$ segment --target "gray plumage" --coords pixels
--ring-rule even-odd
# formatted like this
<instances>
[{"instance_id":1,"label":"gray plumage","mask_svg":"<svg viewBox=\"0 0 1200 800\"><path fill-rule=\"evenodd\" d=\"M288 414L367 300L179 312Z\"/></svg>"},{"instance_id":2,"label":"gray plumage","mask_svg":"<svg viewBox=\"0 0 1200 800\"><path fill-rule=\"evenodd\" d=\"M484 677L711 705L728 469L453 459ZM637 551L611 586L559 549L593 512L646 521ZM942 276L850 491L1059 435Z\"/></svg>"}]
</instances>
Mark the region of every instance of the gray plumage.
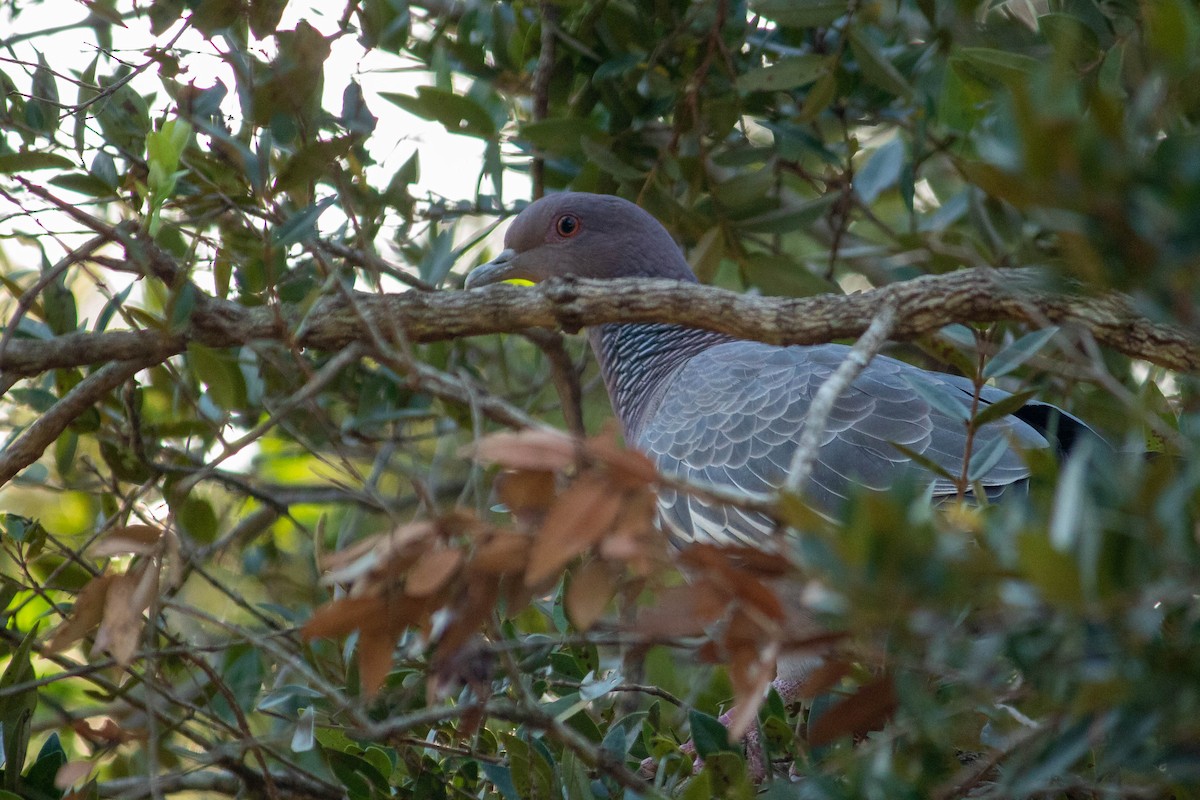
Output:
<instances>
[{"instance_id":1,"label":"gray plumage","mask_svg":"<svg viewBox=\"0 0 1200 800\"><path fill-rule=\"evenodd\" d=\"M783 484L815 393L847 356L849 348L841 345L778 347L667 324L610 324L588 331L613 404L629 441L652 457L664 473L759 494L769 493ZM919 454L954 476L961 474L967 439L965 424L934 409L912 385L925 383L970 411L975 387L970 380L924 370L894 359L877 355L836 401L825 429L805 495L812 507L833 517L855 486L885 490L908 471L925 482L933 499L956 495L954 483L913 462L896 444ZM664 277L696 281L685 260L665 229L647 213L620 198L571 193L550 196L528 206L508 229L504 253L468 276L468 288L517 277L538 282L559 273L602 278L630 276ZM1027 412L993 421L976 431L971 452L986 452L998 439L1010 444L977 482L992 499L1023 487L1030 473L1018 451L1051 446L1042 425L1052 416L1071 426L1082 424L1050 406L1034 403ZM774 525L770 519L665 489L660 495L660 511L674 534L683 540L752 544L762 541ZM1009 395L987 386L979 399L986 405Z\"/></svg>"}]
</instances>

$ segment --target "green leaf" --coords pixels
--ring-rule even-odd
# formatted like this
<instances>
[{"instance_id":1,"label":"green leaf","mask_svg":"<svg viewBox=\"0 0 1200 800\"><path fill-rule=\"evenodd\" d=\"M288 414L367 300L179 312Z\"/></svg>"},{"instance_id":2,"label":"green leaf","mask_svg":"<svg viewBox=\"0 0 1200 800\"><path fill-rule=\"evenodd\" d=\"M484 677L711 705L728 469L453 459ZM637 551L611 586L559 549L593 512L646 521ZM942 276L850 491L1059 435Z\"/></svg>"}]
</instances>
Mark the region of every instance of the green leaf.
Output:
<instances>
[{"instance_id":1,"label":"green leaf","mask_svg":"<svg viewBox=\"0 0 1200 800\"><path fill-rule=\"evenodd\" d=\"M229 354L192 341L187 348L187 361L198 380L205 384L207 391L216 405L226 411L235 411L244 407L246 399L246 391L243 376L234 358Z\"/></svg>"},{"instance_id":2,"label":"green leaf","mask_svg":"<svg viewBox=\"0 0 1200 800\"><path fill-rule=\"evenodd\" d=\"M385 92L381 93L382 97L416 116L441 123L449 132L481 138L489 138L495 135L495 125L489 112L470 97L447 90L428 86L418 87L416 96Z\"/></svg>"},{"instance_id":3,"label":"green leaf","mask_svg":"<svg viewBox=\"0 0 1200 800\"><path fill-rule=\"evenodd\" d=\"M704 759L718 752L732 752L733 748L730 743L727 730L717 718L694 709L689 712L689 720L693 743L699 756Z\"/></svg>"},{"instance_id":4,"label":"green leaf","mask_svg":"<svg viewBox=\"0 0 1200 800\"><path fill-rule=\"evenodd\" d=\"M298 753L311 751L315 745L314 733L316 716L313 708L309 706L301 710L294 730L290 750Z\"/></svg>"},{"instance_id":5,"label":"green leaf","mask_svg":"<svg viewBox=\"0 0 1200 800\"><path fill-rule=\"evenodd\" d=\"M828 293L840 293L840 288L835 284L814 273L803 264L788 256L763 253L757 253L744 258L743 267L747 282L768 296L803 297Z\"/></svg>"},{"instance_id":6,"label":"green leaf","mask_svg":"<svg viewBox=\"0 0 1200 800\"><path fill-rule=\"evenodd\" d=\"M63 335L75 331L78 324L77 304L73 292L64 284L64 276L61 276L45 287L41 297L44 321L56 335Z\"/></svg>"},{"instance_id":7,"label":"green leaf","mask_svg":"<svg viewBox=\"0 0 1200 800\"><path fill-rule=\"evenodd\" d=\"M30 656L37 632L36 627L27 633L12 655L0 679L0 731L3 735L3 751L6 767L3 772L4 787L12 792L20 789L20 774L24 764L29 741L31 720L37 704L38 695L35 687L15 692L15 687L28 683L36 679Z\"/></svg>"},{"instance_id":8,"label":"green leaf","mask_svg":"<svg viewBox=\"0 0 1200 800\"><path fill-rule=\"evenodd\" d=\"M951 66L965 76L990 85L1001 83L1017 83L1025 81L1038 63L1036 59L1014 52L978 47L967 47L956 49L950 59Z\"/></svg>"},{"instance_id":9,"label":"green leaf","mask_svg":"<svg viewBox=\"0 0 1200 800\"><path fill-rule=\"evenodd\" d=\"M592 119L575 117L558 117L520 124L518 137L540 151L567 156L578 156L584 154L582 140L589 137L603 136L602 132Z\"/></svg>"},{"instance_id":10,"label":"green leaf","mask_svg":"<svg viewBox=\"0 0 1200 800\"><path fill-rule=\"evenodd\" d=\"M24 790L32 796L38 796L48 798L58 798L62 793L55 787L55 779L60 768L66 763L67 759L57 733L51 733L40 750L33 764L26 773L22 782Z\"/></svg>"},{"instance_id":11,"label":"green leaf","mask_svg":"<svg viewBox=\"0 0 1200 800\"><path fill-rule=\"evenodd\" d=\"M754 69L739 76L736 82L738 90L749 92L754 91L782 91L799 87L812 83L830 71L832 65L829 57L812 54L805 54L786 58L767 66Z\"/></svg>"},{"instance_id":12,"label":"green leaf","mask_svg":"<svg viewBox=\"0 0 1200 800\"><path fill-rule=\"evenodd\" d=\"M480 764L487 778L496 788L505 800L521 800L514 783L511 769L500 764L484 761Z\"/></svg>"},{"instance_id":13,"label":"green leaf","mask_svg":"<svg viewBox=\"0 0 1200 800\"><path fill-rule=\"evenodd\" d=\"M804 28L826 26L849 12L849 4L846 0L757 0L750 5L753 11L784 26Z\"/></svg>"},{"instance_id":14,"label":"green leaf","mask_svg":"<svg viewBox=\"0 0 1200 800\"><path fill-rule=\"evenodd\" d=\"M738 229L746 232L787 234L802 231L823 217L837 198L836 193L826 193L816 198L799 202L787 201L778 208L739 220L734 224Z\"/></svg>"},{"instance_id":15,"label":"green leaf","mask_svg":"<svg viewBox=\"0 0 1200 800\"><path fill-rule=\"evenodd\" d=\"M820 78L806 93L804 103L797 117L797 121L803 123L810 122L826 110L837 96L838 84L836 73L830 72Z\"/></svg>"},{"instance_id":16,"label":"green leaf","mask_svg":"<svg viewBox=\"0 0 1200 800\"><path fill-rule=\"evenodd\" d=\"M878 48L876 44L863 34L859 28L853 28L850 34L851 47L864 78L870 83L892 94L906 98L912 94L912 89L906 80Z\"/></svg>"},{"instance_id":17,"label":"green leaf","mask_svg":"<svg viewBox=\"0 0 1200 800\"><path fill-rule=\"evenodd\" d=\"M1037 394L1036 390L1031 389L1019 392L992 403L985 404L979 409L974 418L974 423L977 428L989 423L1009 416L1025 406L1027 402Z\"/></svg>"},{"instance_id":18,"label":"green leaf","mask_svg":"<svg viewBox=\"0 0 1200 800\"><path fill-rule=\"evenodd\" d=\"M931 473L941 478L951 481L958 481L961 476L952 475L946 468L924 455L911 448L896 442L889 442L889 444L915 463Z\"/></svg>"},{"instance_id":19,"label":"green leaf","mask_svg":"<svg viewBox=\"0 0 1200 800\"><path fill-rule=\"evenodd\" d=\"M1091 28L1076 16L1064 13L1049 13L1038 18L1039 30L1054 47L1056 52L1067 59L1074 66L1079 67L1095 63L1103 55L1098 37Z\"/></svg>"},{"instance_id":20,"label":"green leaf","mask_svg":"<svg viewBox=\"0 0 1200 800\"><path fill-rule=\"evenodd\" d=\"M38 64L32 78L29 104L26 111L36 111L36 123L31 126L45 133L52 134L57 128L61 110L55 74L42 53L38 53Z\"/></svg>"},{"instance_id":21,"label":"green leaf","mask_svg":"<svg viewBox=\"0 0 1200 800\"><path fill-rule=\"evenodd\" d=\"M873 203L880 194L896 185L899 179L905 163L906 148L902 139L897 135L877 149L854 177L854 188L864 203L868 204Z\"/></svg>"},{"instance_id":22,"label":"green leaf","mask_svg":"<svg viewBox=\"0 0 1200 800\"><path fill-rule=\"evenodd\" d=\"M69 173L52 177L48 182L51 185L84 195L96 198L112 198L115 194L112 187L92 174Z\"/></svg>"},{"instance_id":23,"label":"green leaf","mask_svg":"<svg viewBox=\"0 0 1200 800\"><path fill-rule=\"evenodd\" d=\"M128 156L137 156L144 152L146 135L151 131L151 124L148 105L145 99L127 84L122 84L109 95L97 101L93 107L95 116L106 142ZM110 86L116 79L110 79L102 83Z\"/></svg>"},{"instance_id":24,"label":"green leaf","mask_svg":"<svg viewBox=\"0 0 1200 800\"><path fill-rule=\"evenodd\" d=\"M69 159L54 153L24 151L22 152L0 154L0 174L15 174L44 169L59 169L68 170L76 168L76 164Z\"/></svg>"},{"instance_id":25,"label":"green leaf","mask_svg":"<svg viewBox=\"0 0 1200 800\"><path fill-rule=\"evenodd\" d=\"M580 140L581 149L589 161L605 172L620 180L641 180L646 175L645 171L626 163L616 156L608 146L585 137Z\"/></svg>"},{"instance_id":26,"label":"green leaf","mask_svg":"<svg viewBox=\"0 0 1200 800\"><path fill-rule=\"evenodd\" d=\"M272 243L281 247L286 247L294 243L302 241L308 241L316 237L317 233L316 224L321 215L336 202L337 197L331 196L317 203L293 213L272 231Z\"/></svg>"},{"instance_id":27,"label":"green leaf","mask_svg":"<svg viewBox=\"0 0 1200 800\"><path fill-rule=\"evenodd\" d=\"M1014 341L995 355L986 363L982 374L985 379L991 379L1007 374L1023 364L1039 352L1058 332L1058 327L1050 327L1027 334Z\"/></svg>"},{"instance_id":28,"label":"green leaf","mask_svg":"<svg viewBox=\"0 0 1200 800\"><path fill-rule=\"evenodd\" d=\"M959 421L965 425L969 418L969 410L962 401L963 394L959 390L941 383L935 383L914 373L905 373L904 379L916 393L938 412L952 420Z\"/></svg>"},{"instance_id":29,"label":"green leaf","mask_svg":"<svg viewBox=\"0 0 1200 800\"><path fill-rule=\"evenodd\" d=\"M968 472L968 481L972 483L985 477L998 463L1008 449L1009 445L1007 437L1003 436L997 436L984 447L975 450L971 453Z\"/></svg>"}]
</instances>

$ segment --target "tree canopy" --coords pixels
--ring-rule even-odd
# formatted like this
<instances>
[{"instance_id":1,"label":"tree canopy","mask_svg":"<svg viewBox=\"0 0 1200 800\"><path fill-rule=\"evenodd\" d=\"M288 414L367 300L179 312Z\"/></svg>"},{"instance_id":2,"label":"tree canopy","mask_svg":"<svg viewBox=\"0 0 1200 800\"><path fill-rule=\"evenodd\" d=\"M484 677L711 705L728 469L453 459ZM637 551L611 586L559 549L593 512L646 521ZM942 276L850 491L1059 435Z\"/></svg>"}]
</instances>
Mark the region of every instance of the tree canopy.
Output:
<instances>
[{"instance_id":1,"label":"tree canopy","mask_svg":"<svg viewBox=\"0 0 1200 800\"><path fill-rule=\"evenodd\" d=\"M973 797L1200 797L1200 461L1194 374L1200 366L1200 12L1189 0L749 0L347 0L346 4L220 0L0 0L0 419L5 427L0 462L0 798L249 796L270 798ZM634 319L681 322L781 344L890 336L889 354L1057 404L1096 426L1114 448L1062 462L1032 454L1029 498L992 506L930 505L917 486L852 497L841 522L818 517L795 491L753 498L731 488L678 485L621 444L580 327ZM460 292L465 271L496 253L500 229L530 198L563 189L620 194L650 210L676 237L704 286L570 281ZM654 524L654 491L664 485L769 512L782 524L776 554L670 548ZM828 636L797 642L780 632L774 578L802 576ZM767 685L776 652L820 650L811 702L789 709ZM759 764L716 719L733 704L770 758ZM974 453L958 480L965 491L993 453Z\"/></svg>"}]
</instances>

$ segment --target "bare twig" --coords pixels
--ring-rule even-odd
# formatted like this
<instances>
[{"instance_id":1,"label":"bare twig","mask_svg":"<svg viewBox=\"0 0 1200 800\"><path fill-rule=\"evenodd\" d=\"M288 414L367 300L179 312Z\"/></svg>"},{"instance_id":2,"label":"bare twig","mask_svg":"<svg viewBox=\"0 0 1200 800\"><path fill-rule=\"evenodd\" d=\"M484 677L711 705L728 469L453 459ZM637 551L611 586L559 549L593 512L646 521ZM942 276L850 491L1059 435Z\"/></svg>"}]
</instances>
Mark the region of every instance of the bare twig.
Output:
<instances>
[{"instance_id":1,"label":"bare twig","mask_svg":"<svg viewBox=\"0 0 1200 800\"><path fill-rule=\"evenodd\" d=\"M782 490L794 494L800 494L812 471L830 415L836 401L868 364L887 340L896 319L896 308L889 304L885 304L849 352L846 358L820 387L809 406L800 440L792 459Z\"/></svg>"}]
</instances>

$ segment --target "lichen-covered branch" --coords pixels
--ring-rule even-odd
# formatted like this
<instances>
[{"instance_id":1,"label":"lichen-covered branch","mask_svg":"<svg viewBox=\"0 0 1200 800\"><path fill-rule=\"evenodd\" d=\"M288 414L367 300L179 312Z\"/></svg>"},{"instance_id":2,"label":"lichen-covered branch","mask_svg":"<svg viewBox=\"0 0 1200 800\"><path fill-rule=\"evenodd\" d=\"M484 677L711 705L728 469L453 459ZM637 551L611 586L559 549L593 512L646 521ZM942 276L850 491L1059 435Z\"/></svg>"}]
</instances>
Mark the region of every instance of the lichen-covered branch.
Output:
<instances>
[{"instance_id":1,"label":"lichen-covered branch","mask_svg":"<svg viewBox=\"0 0 1200 800\"><path fill-rule=\"evenodd\" d=\"M658 321L685 324L775 344L809 344L862 335L881 306L889 303L898 309L892 339L913 339L948 324L1008 320L1083 326L1102 344L1124 354L1179 371L1200 370L1200 339L1181 328L1155 323L1137 314L1123 295L1111 293L1091 297L1048 288L1041 273L1030 268L1002 271L970 269L944 275L928 276L857 294L786 298L744 295L711 287L647 279L612 281L559 279L534 287L496 286L469 292L410 292L381 295L356 295L353 310L343 297L329 296L302 316L299 308L246 308L225 300L206 303L183 331L149 330L92 334L78 333L47 340L11 340L0 354L0 372L30 376L49 369L96 364L125 359L165 358L184 351L189 340L219 348L273 339L331 351L370 339L359 313L381 324L381 330L400 330L409 341L422 342L535 328L561 329L572 332L592 323Z\"/></svg>"}]
</instances>

